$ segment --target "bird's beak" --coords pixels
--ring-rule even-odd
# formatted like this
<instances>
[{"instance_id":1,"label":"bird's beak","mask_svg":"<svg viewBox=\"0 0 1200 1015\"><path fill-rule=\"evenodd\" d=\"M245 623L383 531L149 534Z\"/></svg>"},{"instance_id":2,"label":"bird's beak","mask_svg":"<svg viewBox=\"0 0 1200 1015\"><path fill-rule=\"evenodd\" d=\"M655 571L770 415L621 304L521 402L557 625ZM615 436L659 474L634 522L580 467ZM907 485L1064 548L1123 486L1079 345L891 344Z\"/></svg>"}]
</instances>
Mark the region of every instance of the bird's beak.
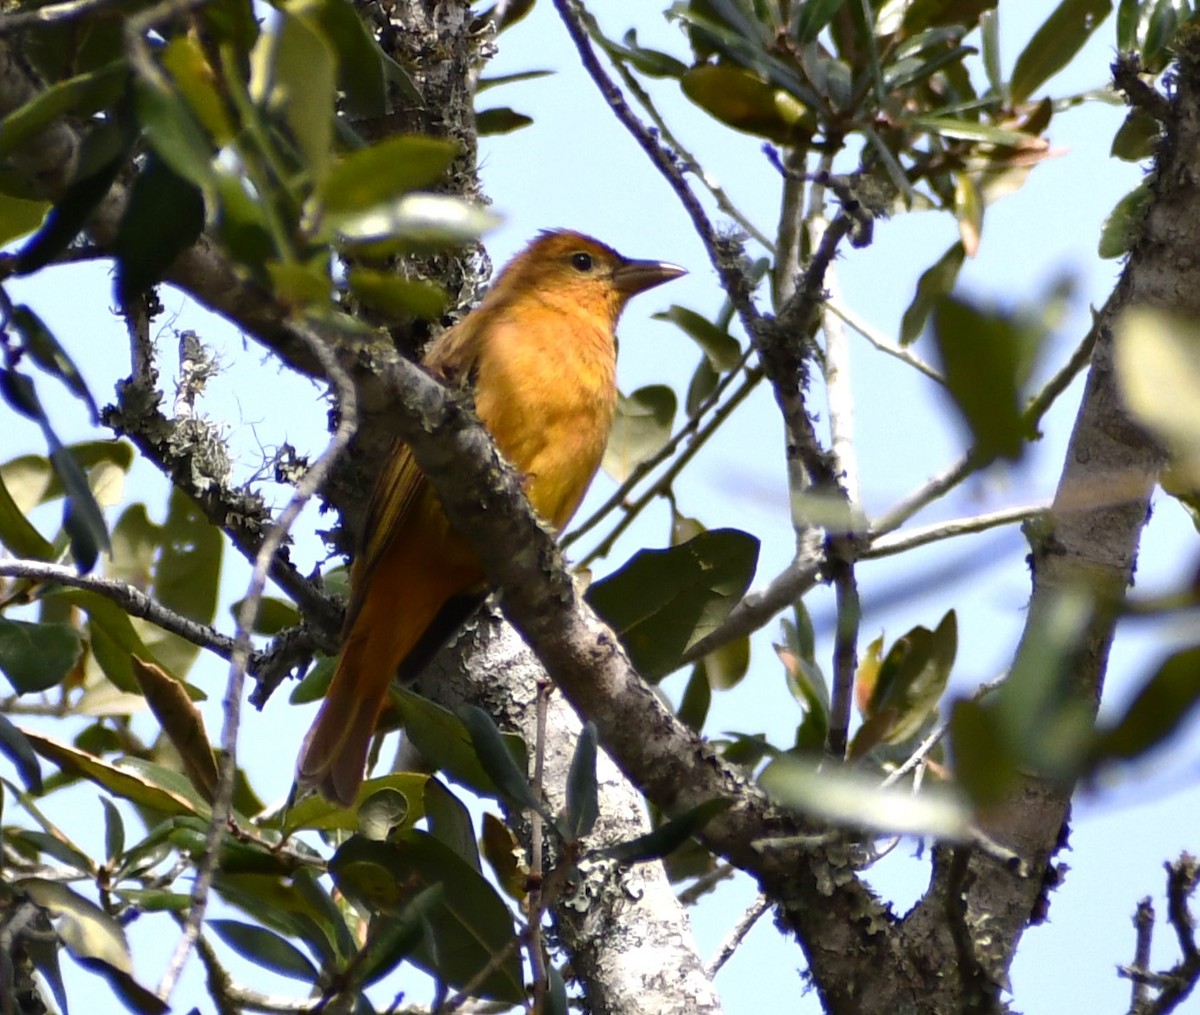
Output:
<instances>
[{"instance_id":1,"label":"bird's beak","mask_svg":"<svg viewBox=\"0 0 1200 1015\"><path fill-rule=\"evenodd\" d=\"M687 274L686 270L676 265L666 262L647 260L625 260L613 270L613 282L618 291L627 298L681 276Z\"/></svg>"}]
</instances>

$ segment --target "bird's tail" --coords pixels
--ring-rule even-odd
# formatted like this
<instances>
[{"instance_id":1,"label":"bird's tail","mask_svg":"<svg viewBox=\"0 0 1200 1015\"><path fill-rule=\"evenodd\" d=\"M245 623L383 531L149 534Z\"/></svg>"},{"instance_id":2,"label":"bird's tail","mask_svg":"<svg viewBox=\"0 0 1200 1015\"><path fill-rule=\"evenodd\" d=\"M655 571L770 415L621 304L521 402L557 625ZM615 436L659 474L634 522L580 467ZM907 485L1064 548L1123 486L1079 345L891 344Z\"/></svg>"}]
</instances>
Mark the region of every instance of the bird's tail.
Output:
<instances>
[{"instance_id":1,"label":"bird's tail","mask_svg":"<svg viewBox=\"0 0 1200 1015\"><path fill-rule=\"evenodd\" d=\"M415 566L412 560L389 560L376 571L355 615L323 704L303 744L297 766L297 785L303 790L315 789L332 801L351 807L362 783L371 738L387 699L388 687L402 662L414 651L447 602L462 589L478 582L477 568L444 567L439 570Z\"/></svg>"}]
</instances>

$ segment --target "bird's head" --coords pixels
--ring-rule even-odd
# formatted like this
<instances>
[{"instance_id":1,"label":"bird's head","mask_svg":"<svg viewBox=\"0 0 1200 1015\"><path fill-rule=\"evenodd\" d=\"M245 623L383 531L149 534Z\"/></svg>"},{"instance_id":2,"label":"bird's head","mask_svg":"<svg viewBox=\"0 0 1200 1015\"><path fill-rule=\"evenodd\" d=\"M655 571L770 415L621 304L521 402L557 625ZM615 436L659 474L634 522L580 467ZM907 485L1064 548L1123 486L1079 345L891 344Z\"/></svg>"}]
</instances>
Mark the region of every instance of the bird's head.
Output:
<instances>
[{"instance_id":1,"label":"bird's head","mask_svg":"<svg viewBox=\"0 0 1200 1015\"><path fill-rule=\"evenodd\" d=\"M512 295L534 293L546 301L567 303L592 314L606 318L610 326L614 326L627 301L636 294L685 274L685 269L667 262L626 258L610 247L575 231L544 231L508 264L496 281L495 290Z\"/></svg>"}]
</instances>

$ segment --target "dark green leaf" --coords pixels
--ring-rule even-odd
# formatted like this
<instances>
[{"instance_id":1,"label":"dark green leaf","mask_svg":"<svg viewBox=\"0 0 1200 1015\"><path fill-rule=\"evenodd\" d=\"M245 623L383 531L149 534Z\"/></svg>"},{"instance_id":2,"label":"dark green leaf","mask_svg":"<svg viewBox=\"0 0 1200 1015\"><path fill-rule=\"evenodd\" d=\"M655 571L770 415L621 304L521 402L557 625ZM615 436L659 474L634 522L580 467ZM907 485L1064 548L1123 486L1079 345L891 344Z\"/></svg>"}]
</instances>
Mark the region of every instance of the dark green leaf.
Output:
<instances>
[{"instance_id":1,"label":"dark green leaf","mask_svg":"<svg viewBox=\"0 0 1200 1015\"><path fill-rule=\"evenodd\" d=\"M297 685L293 689L288 699L290 704L304 704L321 699L325 694L331 681L337 662L336 657L319 657L315 664Z\"/></svg>"},{"instance_id":2,"label":"dark green leaf","mask_svg":"<svg viewBox=\"0 0 1200 1015\"><path fill-rule=\"evenodd\" d=\"M136 178L113 245L117 261L116 290L119 305L126 305L161 280L178 255L191 246L202 232L205 222L205 207L203 195L194 183L178 175L159 157L152 155Z\"/></svg>"},{"instance_id":3,"label":"dark green leaf","mask_svg":"<svg viewBox=\"0 0 1200 1015\"><path fill-rule=\"evenodd\" d=\"M931 266L925 270L917 281L917 290L900 321L900 346L909 346L918 339L925 329L925 324L938 299L949 294L959 276L959 272L966 257L966 252L960 239Z\"/></svg>"},{"instance_id":4,"label":"dark green leaf","mask_svg":"<svg viewBox=\"0 0 1200 1015\"><path fill-rule=\"evenodd\" d=\"M1179 25L1181 13L1180 6L1186 0L1158 0L1151 10L1146 26L1145 37L1141 50L1143 70L1149 73L1156 74L1162 71L1170 59L1170 48L1174 41Z\"/></svg>"},{"instance_id":5,"label":"dark green leaf","mask_svg":"<svg viewBox=\"0 0 1200 1015\"><path fill-rule=\"evenodd\" d=\"M740 600L754 574L760 544L752 535L731 528L708 531L678 546L663 550L638 552L619 572L591 586L586 596L595 610L616 630L640 673L649 680L660 679L679 665L679 657L692 644L714 629Z\"/></svg>"},{"instance_id":6,"label":"dark green leaf","mask_svg":"<svg viewBox=\"0 0 1200 1015\"><path fill-rule=\"evenodd\" d=\"M652 315L653 319L669 321L675 324L699 345L713 368L721 374L736 368L741 359L742 351L737 339L695 311L673 304L667 311Z\"/></svg>"},{"instance_id":7,"label":"dark green leaf","mask_svg":"<svg viewBox=\"0 0 1200 1015\"><path fill-rule=\"evenodd\" d=\"M300 623L300 613L292 603L275 597L265 596L260 599L252 634L272 637L287 629ZM243 601L239 600L230 606L229 611L232 617L236 619L240 614Z\"/></svg>"},{"instance_id":8,"label":"dark green leaf","mask_svg":"<svg viewBox=\"0 0 1200 1015\"><path fill-rule=\"evenodd\" d=\"M423 941L427 919L443 901L444 892L441 884L435 884L425 888L410 900L400 916L377 914L370 923L364 958L355 968L353 974L355 981L364 985L370 985L389 973Z\"/></svg>"},{"instance_id":9,"label":"dark green leaf","mask_svg":"<svg viewBox=\"0 0 1200 1015\"><path fill-rule=\"evenodd\" d=\"M595 725L590 721L584 724L578 739L568 775L566 799L566 831L569 839L577 840L590 834L599 812L598 788L596 771L597 749L597 734Z\"/></svg>"},{"instance_id":10,"label":"dark green leaf","mask_svg":"<svg viewBox=\"0 0 1200 1015\"><path fill-rule=\"evenodd\" d=\"M345 113L355 120L384 116L389 109L383 60L380 48L368 29L364 20L347 0L323 0L312 9L317 20L335 49L339 58L337 62L338 81Z\"/></svg>"},{"instance_id":11,"label":"dark green leaf","mask_svg":"<svg viewBox=\"0 0 1200 1015\"><path fill-rule=\"evenodd\" d=\"M46 214L52 206L49 202L40 198L35 194L26 195L10 193L7 182L0 178L0 245L7 246L37 229L43 222Z\"/></svg>"},{"instance_id":12,"label":"dark green leaf","mask_svg":"<svg viewBox=\"0 0 1200 1015\"><path fill-rule=\"evenodd\" d=\"M422 756L453 780L482 795L497 798L499 792L491 776L484 769L472 743L471 737L463 721L453 713L406 689L393 689L390 697L402 719L406 733ZM502 738L516 768L522 772L526 768L524 743L518 735L505 734Z\"/></svg>"},{"instance_id":13,"label":"dark green leaf","mask_svg":"<svg viewBox=\"0 0 1200 1015\"><path fill-rule=\"evenodd\" d=\"M1012 750L999 724L994 710L977 701L962 699L955 702L952 709L949 730L957 782L977 805L985 807L1004 799L1017 774L1017 764Z\"/></svg>"},{"instance_id":14,"label":"dark green leaf","mask_svg":"<svg viewBox=\"0 0 1200 1015\"><path fill-rule=\"evenodd\" d=\"M1193 711L1200 700L1200 647L1192 647L1178 652L1168 658L1142 686L1121 717L1098 736L1093 753L1097 760L1109 758L1134 759L1166 741Z\"/></svg>"},{"instance_id":15,"label":"dark green leaf","mask_svg":"<svg viewBox=\"0 0 1200 1015\"><path fill-rule=\"evenodd\" d=\"M800 5L797 16L793 19L793 31L797 41L803 45L814 41L821 32L837 14L844 5L847 0L808 0Z\"/></svg>"},{"instance_id":16,"label":"dark green leaf","mask_svg":"<svg viewBox=\"0 0 1200 1015\"><path fill-rule=\"evenodd\" d=\"M481 136L490 136L508 134L531 125L534 121L532 117L516 111L509 107L495 107L479 111L476 115L476 125L477 133Z\"/></svg>"},{"instance_id":17,"label":"dark green leaf","mask_svg":"<svg viewBox=\"0 0 1200 1015\"><path fill-rule=\"evenodd\" d=\"M719 121L735 129L783 144L793 144L816 130L817 122L810 109L789 93L766 81L756 73L732 64L701 64L686 71L680 79L681 88L691 101Z\"/></svg>"},{"instance_id":18,"label":"dark green leaf","mask_svg":"<svg viewBox=\"0 0 1200 1015\"><path fill-rule=\"evenodd\" d=\"M5 716L0 713L0 751L12 762L25 786L32 793L39 796L42 792L42 779L39 765L32 746L25 734Z\"/></svg>"},{"instance_id":19,"label":"dark green leaf","mask_svg":"<svg viewBox=\"0 0 1200 1015\"><path fill-rule=\"evenodd\" d=\"M694 666L686 687L677 712L679 719L695 732L699 733L703 728L711 705L712 689L702 660Z\"/></svg>"},{"instance_id":20,"label":"dark green leaf","mask_svg":"<svg viewBox=\"0 0 1200 1015\"><path fill-rule=\"evenodd\" d=\"M1148 158L1153 154L1154 146L1162 131L1162 124L1150 113L1139 107L1131 109L1122 125L1118 130L1111 145L1110 154L1125 161L1137 162Z\"/></svg>"},{"instance_id":21,"label":"dark green leaf","mask_svg":"<svg viewBox=\"0 0 1200 1015\"><path fill-rule=\"evenodd\" d=\"M1128 52L1135 49L1137 42L1137 31L1141 13L1141 9L1145 4L1146 0L1119 0L1117 11L1116 24L1117 47L1120 52Z\"/></svg>"},{"instance_id":22,"label":"dark green leaf","mask_svg":"<svg viewBox=\"0 0 1200 1015\"><path fill-rule=\"evenodd\" d=\"M208 136L180 95L141 78L136 78L134 89L137 120L144 128L151 147L175 173L201 187L211 186L214 180L213 145Z\"/></svg>"},{"instance_id":23,"label":"dark green leaf","mask_svg":"<svg viewBox=\"0 0 1200 1015\"><path fill-rule=\"evenodd\" d=\"M61 446L51 448L50 461L64 488L66 499L64 510L63 526L69 537L72 556L81 574L91 571L101 550L109 550L110 542L102 511L91 491L87 478L68 451Z\"/></svg>"},{"instance_id":24,"label":"dark green leaf","mask_svg":"<svg viewBox=\"0 0 1200 1015\"><path fill-rule=\"evenodd\" d=\"M568 997L563 976L557 967L551 966L547 970L548 988L546 996L546 1015L568 1015L569 1011Z\"/></svg>"},{"instance_id":25,"label":"dark green leaf","mask_svg":"<svg viewBox=\"0 0 1200 1015\"><path fill-rule=\"evenodd\" d=\"M430 777L426 783L424 793L424 805L430 834L444 843L477 871L482 872L471 816L464 804L438 779Z\"/></svg>"},{"instance_id":26,"label":"dark green leaf","mask_svg":"<svg viewBox=\"0 0 1200 1015\"><path fill-rule=\"evenodd\" d=\"M505 744L495 723L486 712L474 705L464 705L457 710L457 714L468 731L477 756L482 767L502 795L521 808L536 810L553 823L553 819L533 792L525 772L518 768Z\"/></svg>"},{"instance_id":27,"label":"dark green leaf","mask_svg":"<svg viewBox=\"0 0 1200 1015\"><path fill-rule=\"evenodd\" d=\"M133 675L131 658L153 659L153 655L134 628L127 613L115 603L90 590L69 589L54 594L87 612L89 620L87 633L91 650L108 679L120 690L134 694L139 693L137 683Z\"/></svg>"},{"instance_id":28,"label":"dark green leaf","mask_svg":"<svg viewBox=\"0 0 1200 1015\"><path fill-rule=\"evenodd\" d=\"M1010 84L1011 100L1016 105L1022 104L1048 79L1069 63L1112 10L1112 0L1063 0L1038 30L1016 60Z\"/></svg>"},{"instance_id":29,"label":"dark green leaf","mask_svg":"<svg viewBox=\"0 0 1200 1015\"><path fill-rule=\"evenodd\" d=\"M700 408L715 390L720 379L720 375L714 369L706 354L700 361L689 384L685 402L685 409L689 418L696 416Z\"/></svg>"},{"instance_id":30,"label":"dark green leaf","mask_svg":"<svg viewBox=\"0 0 1200 1015\"><path fill-rule=\"evenodd\" d=\"M975 26L984 12L994 9L997 5L997 0L913 0L906 7L902 24L902 35L912 36L927 29L952 25L959 25L970 28Z\"/></svg>"},{"instance_id":31,"label":"dark green leaf","mask_svg":"<svg viewBox=\"0 0 1200 1015\"><path fill-rule=\"evenodd\" d=\"M125 838L124 825L119 811L114 803L106 796L101 796L100 800L104 810L105 826L105 854L107 863L114 866L125 851Z\"/></svg>"},{"instance_id":32,"label":"dark green leaf","mask_svg":"<svg viewBox=\"0 0 1200 1015\"><path fill-rule=\"evenodd\" d=\"M610 858L620 863L631 864L663 858L681 846L698 833L716 816L731 807L732 800L717 798L705 802L672 819L651 832L624 843L619 843L599 851L599 855Z\"/></svg>"},{"instance_id":33,"label":"dark green leaf","mask_svg":"<svg viewBox=\"0 0 1200 1015\"><path fill-rule=\"evenodd\" d=\"M550 70L541 69L513 73L491 77L484 77L479 79L475 91L477 95L495 87L551 76L556 72Z\"/></svg>"},{"instance_id":34,"label":"dark green leaf","mask_svg":"<svg viewBox=\"0 0 1200 1015\"><path fill-rule=\"evenodd\" d=\"M933 313L934 332L947 387L970 430L977 450L987 461L995 457L1018 459L1030 434L1023 420L1022 383L1028 374L1033 354L1029 334L1015 321L998 313L985 312L965 302L949 297L943 297L936 302Z\"/></svg>"},{"instance_id":35,"label":"dark green leaf","mask_svg":"<svg viewBox=\"0 0 1200 1015\"><path fill-rule=\"evenodd\" d=\"M11 620L0 616L0 668L17 694L40 693L58 685L74 667L80 656L81 644L79 633L75 628L64 624L41 624Z\"/></svg>"},{"instance_id":36,"label":"dark green leaf","mask_svg":"<svg viewBox=\"0 0 1200 1015\"><path fill-rule=\"evenodd\" d=\"M12 309L12 323L23 338L25 347L33 360L47 372L61 379L68 389L87 406L94 420L98 419L98 409L84 380L73 360L37 314L26 305L20 304Z\"/></svg>"},{"instance_id":37,"label":"dark green leaf","mask_svg":"<svg viewBox=\"0 0 1200 1015\"><path fill-rule=\"evenodd\" d=\"M597 42L615 59L624 60L646 76L658 78L678 78L688 70L687 65L669 54L653 49L641 46L637 38L636 29L630 28L623 37L624 47L607 38L597 38Z\"/></svg>"},{"instance_id":38,"label":"dark green leaf","mask_svg":"<svg viewBox=\"0 0 1200 1015\"><path fill-rule=\"evenodd\" d=\"M511 913L493 888L467 863L431 835L413 830L404 832L388 843L372 842L355 836L342 846L329 863L330 872L341 892L371 910L399 917L423 890L440 884L443 897L427 911L426 920L432 935L432 947L424 945L412 956L415 963L452 986L460 988L476 981L476 976L500 954L507 955L477 987L478 996L515 1003L523 1002L525 994Z\"/></svg>"},{"instance_id":39,"label":"dark green leaf","mask_svg":"<svg viewBox=\"0 0 1200 1015\"><path fill-rule=\"evenodd\" d=\"M1152 194L1147 182L1143 181L1119 201L1102 225L1098 249L1099 256L1106 259L1116 258L1128 252L1140 235L1146 212L1150 204Z\"/></svg>"},{"instance_id":40,"label":"dark green leaf","mask_svg":"<svg viewBox=\"0 0 1200 1015\"><path fill-rule=\"evenodd\" d=\"M306 955L284 938L265 928L229 919L210 919L205 922L234 952L253 963L257 968L268 969L283 976L311 984L316 983L318 972Z\"/></svg>"},{"instance_id":41,"label":"dark green leaf","mask_svg":"<svg viewBox=\"0 0 1200 1015\"><path fill-rule=\"evenodd\" d=\"M210 624L216 616L224 543L221 531L212 524L193 500L177 488L172 488L167 515L161 531L162 546L154 569L152 592L162 605L198 623ZM157 660L176 677L185 675L199 653L199 647L178 637L164 633L153 638L152 649Z\"/></svg>"}]
</instances>

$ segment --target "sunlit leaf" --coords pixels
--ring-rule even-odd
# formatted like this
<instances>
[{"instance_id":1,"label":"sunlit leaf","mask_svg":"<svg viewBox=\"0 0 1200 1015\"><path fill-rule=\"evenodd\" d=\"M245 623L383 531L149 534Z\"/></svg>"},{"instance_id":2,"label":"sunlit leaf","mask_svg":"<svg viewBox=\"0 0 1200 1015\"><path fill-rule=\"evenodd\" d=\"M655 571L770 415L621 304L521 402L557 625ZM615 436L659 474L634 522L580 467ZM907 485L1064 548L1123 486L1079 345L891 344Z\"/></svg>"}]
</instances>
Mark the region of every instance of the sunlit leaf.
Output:
<instances>
[{"instance_id":1,"label":"sunlit leaf","mask_svg":"<svg viewBox=\"0 0 1200 1015\"><path fill-rule=\"evenodd\" d=\"M675 392L663 385L652 385L638 389L628 396L618 393L616 412L602 463L604 470L619 482L625 480L638 465L657 452L669 440L676 408Z\"/></svg>"},{"instance_id":2,"label":"sunlit leaf","mask_svg":"<svg viewBox=\"0 0 1200 1015\"><path fill-rule=\"evenodd\" d=\"M1011 101L1017 105L1021 104L1052 76L1068 64L1112 10L1112 0L1063 0L1041 26L1017 58L1010 82Z\"/></svg>"}]
</instances>

